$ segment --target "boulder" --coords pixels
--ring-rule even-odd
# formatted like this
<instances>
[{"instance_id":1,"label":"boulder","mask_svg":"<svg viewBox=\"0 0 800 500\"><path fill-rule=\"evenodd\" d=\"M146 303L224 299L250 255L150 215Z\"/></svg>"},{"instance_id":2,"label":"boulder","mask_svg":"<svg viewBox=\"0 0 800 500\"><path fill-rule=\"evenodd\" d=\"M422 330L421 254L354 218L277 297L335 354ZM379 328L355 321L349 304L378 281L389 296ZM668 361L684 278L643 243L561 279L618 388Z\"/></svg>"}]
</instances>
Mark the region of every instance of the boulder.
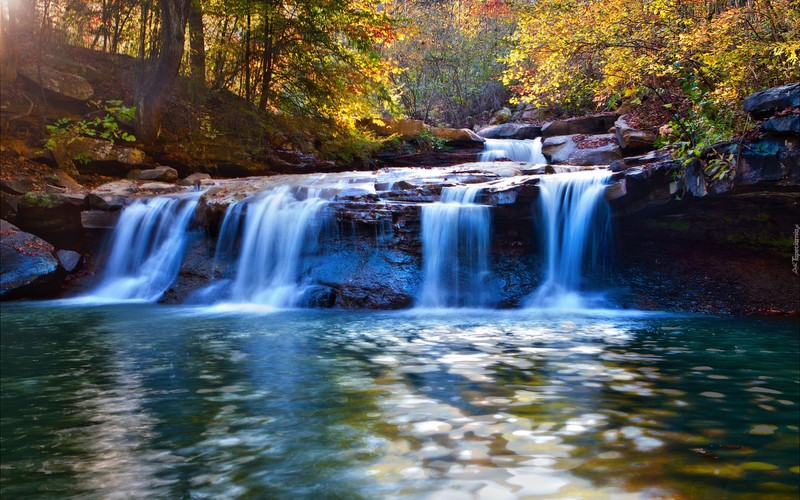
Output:
<instances>
[{"instance_id":1,"label":"boulder","mask_svg":"<svg viewBox=\"0 0 800 500\"><path fill-rule=\"evenodd\" d=\"M31 179L27 178L13 178L9 179L0 179L0 189L4 192L16 195L23 195L33 189L33 183Z\"/></svg>"},{"instance_id":2,"label":"boulder","mask_svg":"<svg viewBox=\"0 0 800 500\"><path fill-rule=\"evenodd\" d=\"M608 165L622 158L622 153L614 135L610 134L590 136L579 142L575 151L570 154L566 163L572 165Z\"/></svg>"},{"instance_id":3,"label":"boulder","mask_svg":"<svg viewBox=\"0 0 800 500\"><path fill-rule=\"evenodd\" d=\"M434 137L447 141L448 144L453 146L470 147L481 147L485 141L485 139L469 129L463 129L441 128L435 127L430 129Z\"/></svg>"},{"instance_id":4,"label":"boulder","mask_svg":"<svg viewBox=\"0 0 800 500\"><path fill-rule=\"evenodd\" d=\"M136 148L114 144L109 141L85 137L80 137L68 145L58 144L53 151L53 155L58 165L69 173L75 170L82 174L92 174L111 175L123 177L131 170L148 161L145 153Z\"/></svg>"},{"instance_id":5,"label":"boulder","mask_svg":"<svg viewBox=\"0 0 800 500\"><path fill-rule=\"evenodd\" d=\"M82 185L78 183L75 179L66 172L60 169L53 169L51 174L45 175L45 180L50 184L57 187L72 191L79 191L83 189Z\"/></svg>"},{"instance_id":6,"label":"boulder","mask_svg":"<svg viewBox=\"0 0 800 500\"><path fill-rule=\"evenodd\" d=\"M478 135L484 138L495 139L532 139L541 136L541 127L519 123L507 123L505 124L495 125L482 128L478 131Z\"/></svg>"},{"instance_id":7,"label":"boulder","mask_svg":"<svg viewBox=\"0 0 800 500\"><path fill-rule=\"evenodd\" d=\"M171 182L177 180L179 177L177 170L167 166L161 166L154 168L140 171L137 180L147 180L163 182Z\"/></svg>"},{"instance_id":8,"label":"boulder","mask_svg":"<svg viewBox=\"0 0 800 500\"><path fill-rule=\"evenodd\" d=\"M564 135L562 136L547 137L543 142L542 147L542 153L550 164L567 164L571 154L577 150L579 139L579 135Z\"/></svg>"},{"instance_id":9,"label":"boulder","mask_svg":"<svg viewBox=\"0 0 800 500\"><path fill-rule=\"evenodd\" d=\"M615 122L614 126L616 138L622 151L627 155L638 155L654 149L654 143L657 137L653 132L638 130L630 126L627 120L627 115L623 115Z\"/></svg>"},{"instance_id":10,"label":"boulder","mask_svg":"<svg viewBox=\"0 0 800 500\"><path fill-rule=\"evenodd\" d=\"M513 113L508 107L504 107L499 110L495 112L490 121L490 125L494 125L506 123L512 120Z\"/></svg>"},{"instance_id":11,"label":"boulder","mask_svg":"<svg viewBox=\"0 0 800 500\"><path fill-rule=\"evenodd\" d=\"M38 86L57 95L80 101L85 101L91 98L94 94L93 88L87 80L80 76L60 71L48 66L37 66L32 64L23 66L18 69L18 75Z\"/></svg>"},{"instance_id":12,"label":"boulder","mask_svg":"<svg viewBox=\"0 0 800 500\"><path fill-rule=\"evenodd\" d=\"M783 86L771 88L766 90L754 93L746 98L743 105L743 110L754 118L759 119L768 117L775 113L791 107L800 107L800 82Z\"/></svg>"},{"instance_id":13,"label":"boulder","mask_svg":"<svg viewBox=\"0 0 800 500\"><path fill-rule=\"evenodd\" d=\"M0 218L10 221L14 221L18 212L19 202L21 200L21 196L16 195L12 195L3 191L0 191Z\"/></svg>"},{"instance_id":14,"label":"boulder","mask_svg":"<svg viewBox=\"0 0 800 500\"><path fill-rule=\"evenodd\" d=\"M190 175L185 178L178 183L181 186L192 186L199 185L202 181L207 180L212 178L209 174L197 172Z\"/></svg>"},{"instance_id":15,"label":"boulder","mask_svg":"<svg viewBox=\"0 0 800 500\"><path fill-rule=\"evenodd\" d=\"M135 181L127 180L121 180L104 184L98 187L86 196L86 204L90 207L105 210L121 209L127 202L130 196L138 192L139 188Z\"/></svg>"},{"instance_id":16,"label":"boulder","mask_svg":"<svg viewBox=\"0 0 800 500\"><path fill-rule=\"evenodd\" d=\"M597 115L586 116L550 122L546 124L542 127L542 136L546 138L548 137L579 134L606 134L613 125L620 115L614 114L599 114Z\"/></svg>"},{"instance_id":17,"label":"boulder","mask_svg":"<svg viewBox=\"0 0 800 500\"><path fill-rule=\"evenodd\" d=\"M77 270L82 260L82 256L77 252L69 250L58 250L56 253L59 262L64 270L70 273Z\"/></svg>"},{"instance_id":18,"label":"boulder","mask_svg":"<svg viewBox=\"0 0 800 500\"><path fill-rule=\"evenodd\" d=\"M784 141L763 139L751 143L746 147L740 149L734 182L738 186L758 184L764 182L776 182L790 176L790 170L781 160L781 155L784 150ZM735 153L735 148L729 151Z\"/></svg>"},{"instance_id":19,"label":"boulder","mask_svg":"<svg viewBox=\"0 0 800 500\"><path fill-rule=\"evenodd\" d=\"M115 227L120 215L120 211L98 210L87 210L81 212L81 224L84 229L112 229Z\"/></svg>"},{"instance_id":20,"label":"boulder","mask_svg":"<svg viewBox=\"0 0 800 500\"><path fill-rule=\"evenodd\" d=\"M762 125L762 130L779 134L792 135L800 135L800 114L789 115L771 118Z\"/></svg>"},{"instance_id":21,"label":"boulder","mask_svg":"<svg viewBox=\"0 0 800 500\"><path fill-rule=\"evenodd\" d=\"M422 120L404 119L383 118L381 119L375 119L365 122L365 127L380 136L385 137L396 135L406 139L418 137L423 130L428 129Z\"/></svg>"},{"instance_id":22,"label":"boulder","mask_svg":"<svg viewBox=\"0 0 800 500\"><path fill-rule=\"evenodd\" d=\"M45 241L38 237L22 231L17 227L4 220L0 220L0 264L0 296L5 296L10 292L18 292L27 288L43 284L51 280L58 269L59 262L53 255L54 247Z\"/></svg>"}]
</instances>

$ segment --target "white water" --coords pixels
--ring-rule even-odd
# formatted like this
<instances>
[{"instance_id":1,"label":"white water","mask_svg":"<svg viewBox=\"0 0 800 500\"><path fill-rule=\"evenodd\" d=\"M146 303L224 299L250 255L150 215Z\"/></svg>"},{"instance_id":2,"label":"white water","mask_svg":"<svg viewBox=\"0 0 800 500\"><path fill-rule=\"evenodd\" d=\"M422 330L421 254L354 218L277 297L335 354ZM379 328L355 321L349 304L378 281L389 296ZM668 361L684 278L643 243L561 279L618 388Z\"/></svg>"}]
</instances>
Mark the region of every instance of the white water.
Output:
<instances>
[{"instance_id":1,"label":"white water","mask_svg":"<svg viewBox=\"0 0 800 500\"><path fill-rule=\"evenodd\" d=\"M124 209L111 237L111 249L101 280L97 286L86 295L76 300L87 302L117 302L132 301L153 302L159 299L177 277L181 264L187 239L187 228L194 215L200 192L192 195L179 198L159 197L146 200L138 200Z\"/></svg>"},{"instance_id":2,"label":"white water","mask_svg":"<svg viewBox=\"0 0 800 500\"><path fill-rule=\"evenodd\" d=\"M508 159L514 161L542 164L548 163L542 153L542 138L537 138L532 140L496 139L486 139L484 145L484 151L479 154L479 161L484 162L492 161L500 159Z\"/></svg>"},{"instance_id":3,"label":"white water","mask_svg":"<svg viewBox=\"0 0 800 500\"><path fill-rule=\"evenodd\" d=\"M604 198L605 184L611 172L605 171L585 171L575 173L555 174L542 177L539 184L543 250L545 259L544 282L528 300L528 306L540 308L578 309L592 306L592 298L582 292L583 269L587 257L594 262L610 234L610 220L608 208Z\"/></svg>"},{"instance_id":4,"label":"white water","mask_svg":"<svg viewBox=\"0 0 800 500\"><path fill-rule=\"evenodd\" d=\"M481 307L488 305L489 295L485 287L489 276L488 265L488 255L491 223L489 207L473 203L480 188L472 187L445 188L442 192L441 201L422 207L423 286L416 306L426 308Z\"/></svg>"},{"instance_id":5,"label":"white water","mask_svg":"<svg viewBox=\"0 0 800 500\"><path fill-rule=\"evenodd\" d=\"M247 203L240 254L231 287L231 300L237 303L251 303L275 308L292 307L305 289L301 279L303 256L316 247L322 220L321 212L328 202L311 190L306 199L298 199L289 186L283 186L262 194Z\"/></svg>"}]
</instances>

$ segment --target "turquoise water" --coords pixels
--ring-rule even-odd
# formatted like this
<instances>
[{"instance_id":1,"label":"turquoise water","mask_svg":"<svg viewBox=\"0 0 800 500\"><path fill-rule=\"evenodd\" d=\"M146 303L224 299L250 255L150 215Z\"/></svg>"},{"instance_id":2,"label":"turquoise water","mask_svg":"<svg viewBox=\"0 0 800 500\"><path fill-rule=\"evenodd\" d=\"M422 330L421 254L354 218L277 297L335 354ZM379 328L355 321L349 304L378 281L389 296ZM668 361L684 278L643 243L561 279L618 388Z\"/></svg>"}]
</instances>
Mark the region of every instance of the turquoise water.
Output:
<instances>
[{"instance_id":1,"label":"turquoise water","mask_svg":"<svg viewBox=\"0 0 800 500\"><path fill-rule=\"evenodd\" d=\"M371 498L797 498L799 491L800 353L797 322L615 313L587 315L489 311L362 313L327 311L243 312L146 305L78 307L43 304L2 304L0 494L2 498L130 497Z\"/></svg>"}]
</instances>

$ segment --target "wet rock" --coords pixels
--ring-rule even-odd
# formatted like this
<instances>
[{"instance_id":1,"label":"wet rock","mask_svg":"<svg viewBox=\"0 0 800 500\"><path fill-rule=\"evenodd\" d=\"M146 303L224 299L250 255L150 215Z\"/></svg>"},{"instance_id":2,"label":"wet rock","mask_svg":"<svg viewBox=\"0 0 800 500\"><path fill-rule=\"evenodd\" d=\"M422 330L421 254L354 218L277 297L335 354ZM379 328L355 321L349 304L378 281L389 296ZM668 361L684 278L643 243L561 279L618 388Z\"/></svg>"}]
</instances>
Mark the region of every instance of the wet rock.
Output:
<instances>
[{"instance_id":1,"label":"wet rock","mask_svg":"<svg viewBox=\"0 0 800 500\"><path fill-rule=\"evenodd\" d=\"M483 128L478 131L478 135L484 138L491 139L533 139L541 136L542 127L520 123L505 123L507 124L496 125Z\"/></svg>"},{"instance_id":2,"label":"wet rock","mask_svg":"<svg viewBox=\"0 0 800 500\"><path fill-rule=\"evenodd\" d=\"M169 182L176 181L179 177L176 169L165 166L160 166L152 169L142 170L137 177L138 180L149 180L163 182Z\"/></svg>"},{"instance_id":3,"label":"wet rock","mask_svg":"<svg viewBox=\"0 0 800 500\"><path fill-rule=\"evenodd\" d=\"M550 122L544 125L541 132L543 137L564 136L578 134L605 134L613 125L620 115L614 114L600 114Z\"/></svg>"},{"instance_id":4,"label":"wet rock","mask_svg":"<svg viewBox=\"0 0 800 500\"><path fill-rule=\"evenodd\" d=\"M4 298L21 293L30 288L46 284L53 279L58 268L58 261L53 255L54 247L45 241L38 237L22 231L17 227L4 220L0 220L0 285L0 295Z\"/></svg>"},{"instance_id":5,"label":"wet rock","mask_svg":"<svg viewBox=\"0 0 800 500\"><path fill-rule=\"evenodd\" d=\"M319 285L312 285L304 290L302 295L298 301L297 306L299 307L314 308L329 308L334 306L336 301L336 293L334 289L330 287Z\"/></svg>"},{"instance_id":6,"label":"wet rock","mask_svg":"<svg viewBox=\"0 0 800 500\"><path fill-rule=\"evenodd\" d=\"M77 252L69 250L58 250L56 253L59 262L64 270L71 273L79 268L77 267L81 264L82 258L81 254Z\"/></svg>"},{"instance_id":7,"label":"wet rock","mask_svg":"<svg viewBox=\"0 0 800 500\"><path fill-rule=\"evenodd\" d=\"M83 77L57 70L49 66L44 66L26 65L18 69L18 74L28 81L48 91L60 96L80 101L85 101L91 98L94 94L93 88Z\"/></svg>"},{"instance_id":8,"label":"wet rock","mask_svg":"<svg viewBox=\"0 0 800 500\"><path fill-rule=\"evenodd\" d=\"M789 85L772 88L752 94L745 99L743 106L744 111L757 119L768 117L777 112L792 107L800 107L800 83L794 83Z\"/></svg>"}]
</instances>

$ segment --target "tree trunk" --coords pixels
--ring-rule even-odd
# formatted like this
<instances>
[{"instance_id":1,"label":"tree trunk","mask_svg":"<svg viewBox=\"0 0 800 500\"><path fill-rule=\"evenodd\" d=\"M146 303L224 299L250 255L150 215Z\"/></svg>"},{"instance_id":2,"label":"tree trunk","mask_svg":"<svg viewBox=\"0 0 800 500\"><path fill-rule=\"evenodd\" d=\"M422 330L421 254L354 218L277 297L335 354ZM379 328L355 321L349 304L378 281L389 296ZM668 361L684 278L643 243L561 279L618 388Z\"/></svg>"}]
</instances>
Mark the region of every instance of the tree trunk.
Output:
<instances>
[{"instance_id":1,"label":"tree trunk","mask_svg":"<svg viewBox=\"0 0 800 500\"><path fill-rule=\"evenodd\" d=\"M245 97L248 102L251 102L251 73L250 69L251 49L251 44L250 40L251 34L251 14L249 11L249 6L248 4L247 20L247 24L245 36L245 51L244 58L245 80L244 82L245 86Z\"/></svg>"},{"instance_id":2,"label":"tree trunk","mask_svg":"<svg viewBox=\"0 0 800 500\"><path fill-rule=\"evenodd\" d=\"M160 0L162 22L161 27L161 50L156 62L155 71L140 81L135 95L136 113L135 127L137 139L146 144L152 144L158 137L163 109L172 90L179 71L184 49L185 33L188 11L189 0Z\"/></svg>"},{"instance_id":3,"label":"tree trunk","mask_svg":"<svg viewBox=\"0 0 800 500\"><path fill-rule=\"evenodd\" d=\"M25 47L21 47L21 42L34 40L35 0L30 0L5 2L6 11L9 18L2 18L2 33L0 33L0 67L0 82L14 82L17 77L17 71L20 60L25 60Z\"/></svg>"},{"instance_id":4,"label":"tree trunk","mask_svg":"<svg viewBox=\"0 0 800 500\"><path fill-rule=\"evenodd\" d=\"M201 0L190 0L188 23L190 40L189 44L190 48L190 53L189 57L192 82L195 92L199 92L205 87L206 77L206 62L203 15Z\"/></svg>"}]
</instances>

